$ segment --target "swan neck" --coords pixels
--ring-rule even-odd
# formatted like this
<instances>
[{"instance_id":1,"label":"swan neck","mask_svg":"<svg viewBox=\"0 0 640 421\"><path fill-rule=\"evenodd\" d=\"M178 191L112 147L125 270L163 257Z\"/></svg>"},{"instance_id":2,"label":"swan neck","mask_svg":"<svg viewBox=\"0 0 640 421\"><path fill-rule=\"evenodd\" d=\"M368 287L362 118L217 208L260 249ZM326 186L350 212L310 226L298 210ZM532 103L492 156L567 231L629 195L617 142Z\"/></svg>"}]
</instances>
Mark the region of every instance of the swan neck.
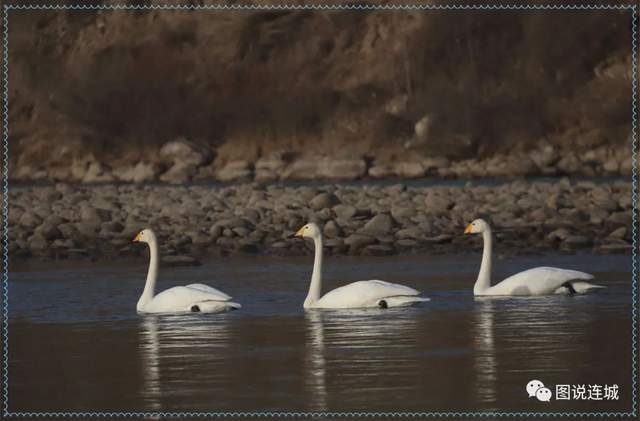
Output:
<instances>
[{"instance_id":1,"label":"swan neck","mask_svg":"<svg viewBox=\"0 0 640 421\"><path fill-rule=\"evenodd\" d=\"M137 310L141 311L148 302L152 300L155 295L155 289L158 271L158 247L155 239L149 242L150 256L149 266L144 290L137 304Z\"/></svg>"},{"instance_id":2,"label":"swan neck","mask_svg":"<svg viewBox=\"0 0 640 421\"><path fill-rule=\"evenodd\" d=\"M308 294L305 300L304 305L305 308L311 307L320 299L321 291L321 284L323 252L323 244L322 237L318 236L313 239L314 241L315 253L313 270Z\"/></svg>"},{"instance_id":3,"label":"swan neck","mask_svg":"<svg viewBox=\"0 0 640 421\"><path fill-rule=\"evenodd\" d=\"M486 229L483 233L483 244L484 242L482 260L479 274L476 282L474 286L474 294L477 294L490 288L492 264L492 234L490 229Z\"/></svg>"}]
</instances>

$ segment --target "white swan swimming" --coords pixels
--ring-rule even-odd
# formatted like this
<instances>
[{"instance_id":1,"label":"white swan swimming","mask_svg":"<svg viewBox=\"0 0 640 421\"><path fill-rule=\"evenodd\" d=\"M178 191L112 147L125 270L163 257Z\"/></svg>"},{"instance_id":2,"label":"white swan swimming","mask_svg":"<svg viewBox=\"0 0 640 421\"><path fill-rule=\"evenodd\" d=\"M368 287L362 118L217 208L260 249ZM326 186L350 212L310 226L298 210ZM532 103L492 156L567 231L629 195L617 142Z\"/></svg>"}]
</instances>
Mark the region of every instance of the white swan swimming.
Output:
<instances>
[{"instance_id":1,"label":"white swan swimming","mask_svg":"<svg viewBox=\"0 0 640 421\"><path fill-rule=\"evenodd\" d=\"M179 286L168 289L156 295L155 290L158 272L159 257L157 240L154 232L150 229L144 229L134 238L133 242L143 242L148 244L150 249L150 262L145 287L136 307L139 313L173 313L190 312L217 313L240 308L241 305L230 301L230 296L212 287L202 284L192 284L185 286Z\"/></svg>"},{"instance_id":2,"label":"white swan swimming","mask_svg":"<svg viewBox=\"0 0 640 421\"><path fill-rule=\"evenodd\" d=\"M489 224L482 219L476 219L466 227L464 234L482 233L484 244L482 260L478 277L474 285L473 293L477 296L535 296L555 294L568 294L585 293L593 289L605 287L591 284L584 281L593 279L593 275L583 272L550 267L539 267L530 269L511 276L496 285L491 286L492 245L492 233Z\"/></svg>"},{"instance_id":3,"label":"white swan swimming","mask_svg":"<svg viewBox=\"0 0 640 421\"><path fill-rule=\"evenodd\" d=\"M409 306L416 303L431 301L425 297L419 297L420 292L410 287L378 280L358 281L335 289L321 296L323 245L321 231L315 223L309 223L296 232L295 237L313 238L315 249L315 259L309 291L303 305L304 309L335 309L376 307L381 308Z\"/></svg>"}]
</instances>

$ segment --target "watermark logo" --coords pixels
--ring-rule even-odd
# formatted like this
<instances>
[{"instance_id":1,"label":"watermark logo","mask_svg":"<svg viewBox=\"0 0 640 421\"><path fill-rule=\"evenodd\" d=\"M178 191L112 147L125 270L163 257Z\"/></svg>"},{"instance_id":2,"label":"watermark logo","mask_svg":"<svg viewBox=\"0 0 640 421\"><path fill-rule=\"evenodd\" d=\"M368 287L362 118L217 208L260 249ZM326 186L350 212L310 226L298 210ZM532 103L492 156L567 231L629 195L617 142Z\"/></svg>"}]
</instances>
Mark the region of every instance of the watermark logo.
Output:
<instances>
[{"instance_id":1,"label":"watermark logo","mask_svg":"<svg viewBox=\"0 0 640 421\"><path fill-rule=\"evenodd\" d=\"M541 401L549 402L552 394L551 390L545 387L542 381L538 380L530 380L526 386L526 390L528 394L529 398L534 397Z\"/></svg>"},{"instance_id":2,"label":"watermark logo","mask_svg":"<svg viewBox=\"0 0 640 421\"><path fill-rule=\"evenodd\" d=\"M544 388L544 384L541 381L537 380L533 380L529 381L526 387L526 391L527 391L529 397L535 397L536 395L537 390L541 388Z\"/></svg>"},{"instance_id":3,"label":"watermark logo","mask_svg":"<svg viewBox=\"0 0 640 421\"><path fill-rule=\"evenodd\" d=\"M555 400L593 400L597 401L608 400L619 400L619 386L616 384L609 385L589 384L557 384L554 389L555 393ZM554 398L552 389L545 387L542 381L533 379L526 384L526 391L529 398L534 397L543 402L549 402Z\"/></svg>"},{"instance_id":4,"label":"watermark logo","mask_svg":"<svg viewBox=\"0 0 640 421\"><path fill-rule=\"evenodd\" d=\"M551 390L545 387L540 387L536 392L536 397L539 401L548 402L551 400L552 394Z\"/></svg>"}]
</instances>

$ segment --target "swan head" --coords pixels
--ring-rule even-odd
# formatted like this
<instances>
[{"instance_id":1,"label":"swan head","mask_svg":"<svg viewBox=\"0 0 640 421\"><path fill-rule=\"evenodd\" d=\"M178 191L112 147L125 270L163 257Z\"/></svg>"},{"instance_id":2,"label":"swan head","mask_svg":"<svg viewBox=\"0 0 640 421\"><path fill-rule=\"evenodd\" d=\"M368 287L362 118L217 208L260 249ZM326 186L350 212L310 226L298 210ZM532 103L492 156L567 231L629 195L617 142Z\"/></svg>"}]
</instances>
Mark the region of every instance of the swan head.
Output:
<instances>
[{"instance_id":1,"label":"swan head","mask_svg":"<svg viewBox=\"0 0 640 421\"><path fill-rule=\"evenodd\" d=\"M465 234L469 234L482 233L490 230L490 228L487 222L482 219L477 219L472 222L468 224L464 232Z\"/></svg>"},{"instance_id":2,"label":"swan head","mask_svg":"<svg viewBox=\"0 0 640 421\"><path fill-rule=\"evenodd\" d=\"M312 222L305 225L297 231L295 235L296 237L311 238L317 238L321 236L321 231L317 224Z\"/></svg>"},{"instance_id":3,"label":"swan head","mask_svg":"<svg viewBox=\"0 0 640 421\"><path fill-rule=\"evenodd\" d=\"M138 242L149 243L154 242L156 241L156 237L154 232L150 229L143 229L143 230L139 232L133 240L133 242Z\"/></svg>"}]
</instances>

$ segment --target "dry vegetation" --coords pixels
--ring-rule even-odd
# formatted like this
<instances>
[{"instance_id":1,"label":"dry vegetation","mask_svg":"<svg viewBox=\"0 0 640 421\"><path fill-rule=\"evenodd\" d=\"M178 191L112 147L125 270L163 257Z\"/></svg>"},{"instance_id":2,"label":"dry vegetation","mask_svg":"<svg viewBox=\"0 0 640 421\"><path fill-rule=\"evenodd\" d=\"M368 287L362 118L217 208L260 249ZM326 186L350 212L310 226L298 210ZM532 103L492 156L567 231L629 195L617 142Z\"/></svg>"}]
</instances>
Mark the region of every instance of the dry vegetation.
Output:
<instances>
[{"instance_id":1,"label":"dry vegetation","mask_svg":"<svg viewBox=\"0 0 640 421\"><path fill-rule=\"evenodd\" d=\"M136 161L157 151L161 145L182 135L211 149L222 160L261 156L280 149L300 153L317 151L330 156L362 155L392 158L415 153L460 158L525 148L542 139L566 147L624 144L630 131L630 17L628 11L570 12L325 12L103 11L14 11L10 11L10 126L12 166L65 161L90 151L107 163L116 160ZM429 122L429 135L422 139L415 137L414 125L427 115Z\"/></svg>"}]
</instances>

